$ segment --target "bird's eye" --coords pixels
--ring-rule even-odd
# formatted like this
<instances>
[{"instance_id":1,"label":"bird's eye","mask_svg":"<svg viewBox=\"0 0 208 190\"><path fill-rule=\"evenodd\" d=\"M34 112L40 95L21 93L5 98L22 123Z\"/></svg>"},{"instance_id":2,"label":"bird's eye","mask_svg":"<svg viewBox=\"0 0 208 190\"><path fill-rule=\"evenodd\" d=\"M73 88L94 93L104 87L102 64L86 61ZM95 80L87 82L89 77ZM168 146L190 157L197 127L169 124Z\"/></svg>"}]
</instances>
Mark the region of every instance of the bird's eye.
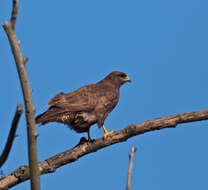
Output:
<instances>
[{"instance_id":1,"label":"bird's eye","mask_svg":"<svg viewBox=\"0 0 208 190\"><path fill-rule=\"evenodd\" d=\"M121 78L126 78L126 74L123 73L121 74L120 75Z\"/></svg>"}]
</instances>

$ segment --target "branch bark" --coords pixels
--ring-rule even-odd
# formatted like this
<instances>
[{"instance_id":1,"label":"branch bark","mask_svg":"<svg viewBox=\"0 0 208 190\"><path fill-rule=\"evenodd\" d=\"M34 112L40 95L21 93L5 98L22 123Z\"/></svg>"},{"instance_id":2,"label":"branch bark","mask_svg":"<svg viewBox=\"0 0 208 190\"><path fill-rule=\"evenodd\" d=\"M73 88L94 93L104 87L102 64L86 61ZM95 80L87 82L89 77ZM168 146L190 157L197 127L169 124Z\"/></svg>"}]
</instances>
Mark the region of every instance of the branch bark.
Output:
<instances>
[{"instance_id":1,"label":"branch bark","mask_svg":"<svg viewBox=\"0 0 208 190\"><path fill-rule=\"evenodd\" d=\"M130 155L129 156L129 165L128 174L127 181L126 190L130 190L131 180L133 165L133 160L134 154L136 151L136 147L132 146Z\"/></svg>"},{"instance_id":2,"label":"branch bark","mask_svg":"<svg viewBox=\"0 0 208 190\"><path fill-rule=\"evenodd\" d=\"M55 172L57 168L73 162L78 160L79 158L103 148L117 143L123 142L132 137L156 130L160 130L166 128L173 128L180 124L184 123L197 121L208 120L208 110L202 110L204 111L188 112L174 115L162 118L158 118L151 120L149 120L139 124L132 124L106 138L100 138L90 142L85 142L81 143L74 147L45 160L45 161L39 163L40 175ZM25 165L20 167L8 175L0 179L0 189L5 187L9 188L14 186L27 180L30 178L29 173L29 167Z\"/></svg>"},{"instance_id":3,"label":"branch bark","mask_svg":"<svg viewBox=\"0 0 208 190\"><path fill-rule=\"evenodd\" d=\"M31 189L34 190L39 190L40 188L40 181L38 165L37 156L37 150L36 141L37 133L35 128L35 124L34 113L35 109L33 105L30 86L29 87L29 82L25 66L26 59L24 59L19 46L20 44L17 39L14 30L18 12L18 0L13 0L13 8L11 16L10 22L6 22L2 25L8 37L12 51L15 60L18 73L21 85L24 98L25 108L26 112L27 128L28 143L29 163L30 168L31 184Z\"/></svg>"},{"instance_id":4,"label":"branch bark","mask_svg":"<svg viewBox=\"0 0 208 190\"><path fill-rule=\"evenodd\" d=\"M16 131L18 124L20 118L23 111L22 105L20 103L17 107L15 115L13 119L11 127L8 138L7 137L7 141L4 149L0 157L0 168L1 168L3 164L4 164L7 159L9 154L15 137Z\"/></svg>"}]
</instances>

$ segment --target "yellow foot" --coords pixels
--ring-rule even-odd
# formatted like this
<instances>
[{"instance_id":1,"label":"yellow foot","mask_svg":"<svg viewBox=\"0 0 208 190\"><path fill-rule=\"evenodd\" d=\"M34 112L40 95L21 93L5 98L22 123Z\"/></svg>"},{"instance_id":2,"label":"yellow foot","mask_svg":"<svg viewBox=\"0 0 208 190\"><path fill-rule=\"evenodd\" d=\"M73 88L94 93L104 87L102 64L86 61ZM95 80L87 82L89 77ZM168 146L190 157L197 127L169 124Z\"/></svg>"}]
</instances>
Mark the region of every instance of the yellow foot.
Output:
<instances>
[{"instance_id":1,"label":"yellow foot","mask_svg":"<svg viewBox=\"0 0 208 190\"><path fill-rule=\"evenodd\" d=\"M113 130L109 132L108 132L104 126L104 124L102 127L104 131L104 138L105 138L110 135L114 133L116 131Z\"/></svg>"},{"instance_id":2,"label":"yellow foot","mask_svg":"<svg viewBox=\"0 0 208 190\"><path fill-rule=\"evenodd\" d=\"M114 133L116 131L112 130L110 132L106 132L104 135L104 139L105 138L110 135Z\"/></svg>"}]
</instances>

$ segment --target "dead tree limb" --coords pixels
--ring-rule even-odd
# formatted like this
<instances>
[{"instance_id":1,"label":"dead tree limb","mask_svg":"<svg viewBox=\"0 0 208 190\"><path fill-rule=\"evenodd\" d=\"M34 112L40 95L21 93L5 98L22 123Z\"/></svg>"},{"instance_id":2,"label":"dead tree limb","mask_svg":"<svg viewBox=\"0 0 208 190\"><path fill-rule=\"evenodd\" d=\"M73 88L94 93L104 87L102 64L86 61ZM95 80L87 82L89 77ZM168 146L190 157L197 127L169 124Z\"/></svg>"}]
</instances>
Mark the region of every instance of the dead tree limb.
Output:
<instances>
[{"instance_id":1,"label":"dead tree limb","mask_svg":"<svg viewBox=\"0 0 208 190\"><path fill-rule=\"evenodd\" d=\"M94 141L81 143L73 148L65 151L45 160L45 161L39 163L39 167L41 175L53 172L55 172L57 168L78 160L79 158L103 148L117 143L126 141L129 138L149 132L166 128L173 128L180 124L184 123L197 121L208 120L208 110L202 110L204 111L188 112L174 115L162 118L158 118L151 120L149 120L139 124L132 124L106 138L99 138ZM21 166L10 174L0 179L0 189L7 187L9 188L29 179L29 166Z\"/></svg>"},{"instance_id":2,"label":"dead tree limb","mask_svg":"<svg viewBox=\"0 0 208 190\"><path fill-rule=\"evenodd\" d=\"M129 155L129 163L128 174L127 181L126 190L130 190L131 180L133 165L133 160L134 154L136 151L136 147L132 146L131 149L131 153Z\"/></svg>"},{"instance_id":3,"label":"dead tree limb","mask_svg":"<svg viewBox=\"0 0 208 190\"><path fill-rule=\"evenodd\" d=\"M24 98L25 108L26 112L27 128L28 144L29 162L31 181L31 189L34 190L39 190L40 188L40 181L38 165L37 156L37 150L36 141L37 133L35 127L34 111L35 111L32 100L31 91L27 74L25 67L25 65L26 59L24 59L19 46L20 44L17 39L14 30L17 17L18 9L18 0L13 0L13 8L11 16L10 22L6 22L2 25L8 37L12 51L16 64L21 85Z\"/></svg>"},{"instance_id":4,"label":"dead tree limb","mask_svg":"<svg viewBox=\"0 0 208 190\"><path fill-rule=\"evenodd\" d=\"M7 140L6 144L2 153L0 157L0 168L1 168L3 164L4 164L7 159L11 149L12 145L14 141L15 136L17 127L18 125L19 120L23 111L22 105L20 104L19 104L16 109L15 115L13 119L11 127Z\"/></svg>"}]
</instances>

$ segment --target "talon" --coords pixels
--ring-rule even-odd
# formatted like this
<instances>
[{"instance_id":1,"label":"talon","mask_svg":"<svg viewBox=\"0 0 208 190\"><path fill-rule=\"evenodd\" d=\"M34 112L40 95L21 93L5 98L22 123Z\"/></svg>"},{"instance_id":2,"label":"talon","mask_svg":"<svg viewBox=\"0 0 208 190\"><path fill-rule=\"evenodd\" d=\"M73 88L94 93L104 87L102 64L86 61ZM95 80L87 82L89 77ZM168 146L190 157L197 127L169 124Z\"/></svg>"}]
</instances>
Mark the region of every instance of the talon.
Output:
<instances>
[{"instance_id":1,"label":"talon","mask_svg":"<svg viewBox=\"0 0 208 190\"><path fill-rule=\"evenodd\" d=\"M86 138L84 137L82 137L79 142L76 146L82 145L83 144L87 142L88 142Z\"/></svg>"},{"instance_id":2,"label":"talon","mask_svg":"<svg viewBox=\"0 0 208 190\"><path fill-rule=\"evenodd\" d=\"M105 138L110 135L111 135L116 131L112 130L109 132L107 130L104 126L104 124L102 127L104 131L104 138Z\"/></svg>"},{"instance_id":3,"label":"talon","mask_svg":"<svg viewBox=\"0 0 208 190\"><path fill-rule=\"evenodd\" d=\"M112 130L110 132L106 132L104 135L104 139L105 138L110 135L111 135L116 131Z\"/></svg>"}]
</instances>

